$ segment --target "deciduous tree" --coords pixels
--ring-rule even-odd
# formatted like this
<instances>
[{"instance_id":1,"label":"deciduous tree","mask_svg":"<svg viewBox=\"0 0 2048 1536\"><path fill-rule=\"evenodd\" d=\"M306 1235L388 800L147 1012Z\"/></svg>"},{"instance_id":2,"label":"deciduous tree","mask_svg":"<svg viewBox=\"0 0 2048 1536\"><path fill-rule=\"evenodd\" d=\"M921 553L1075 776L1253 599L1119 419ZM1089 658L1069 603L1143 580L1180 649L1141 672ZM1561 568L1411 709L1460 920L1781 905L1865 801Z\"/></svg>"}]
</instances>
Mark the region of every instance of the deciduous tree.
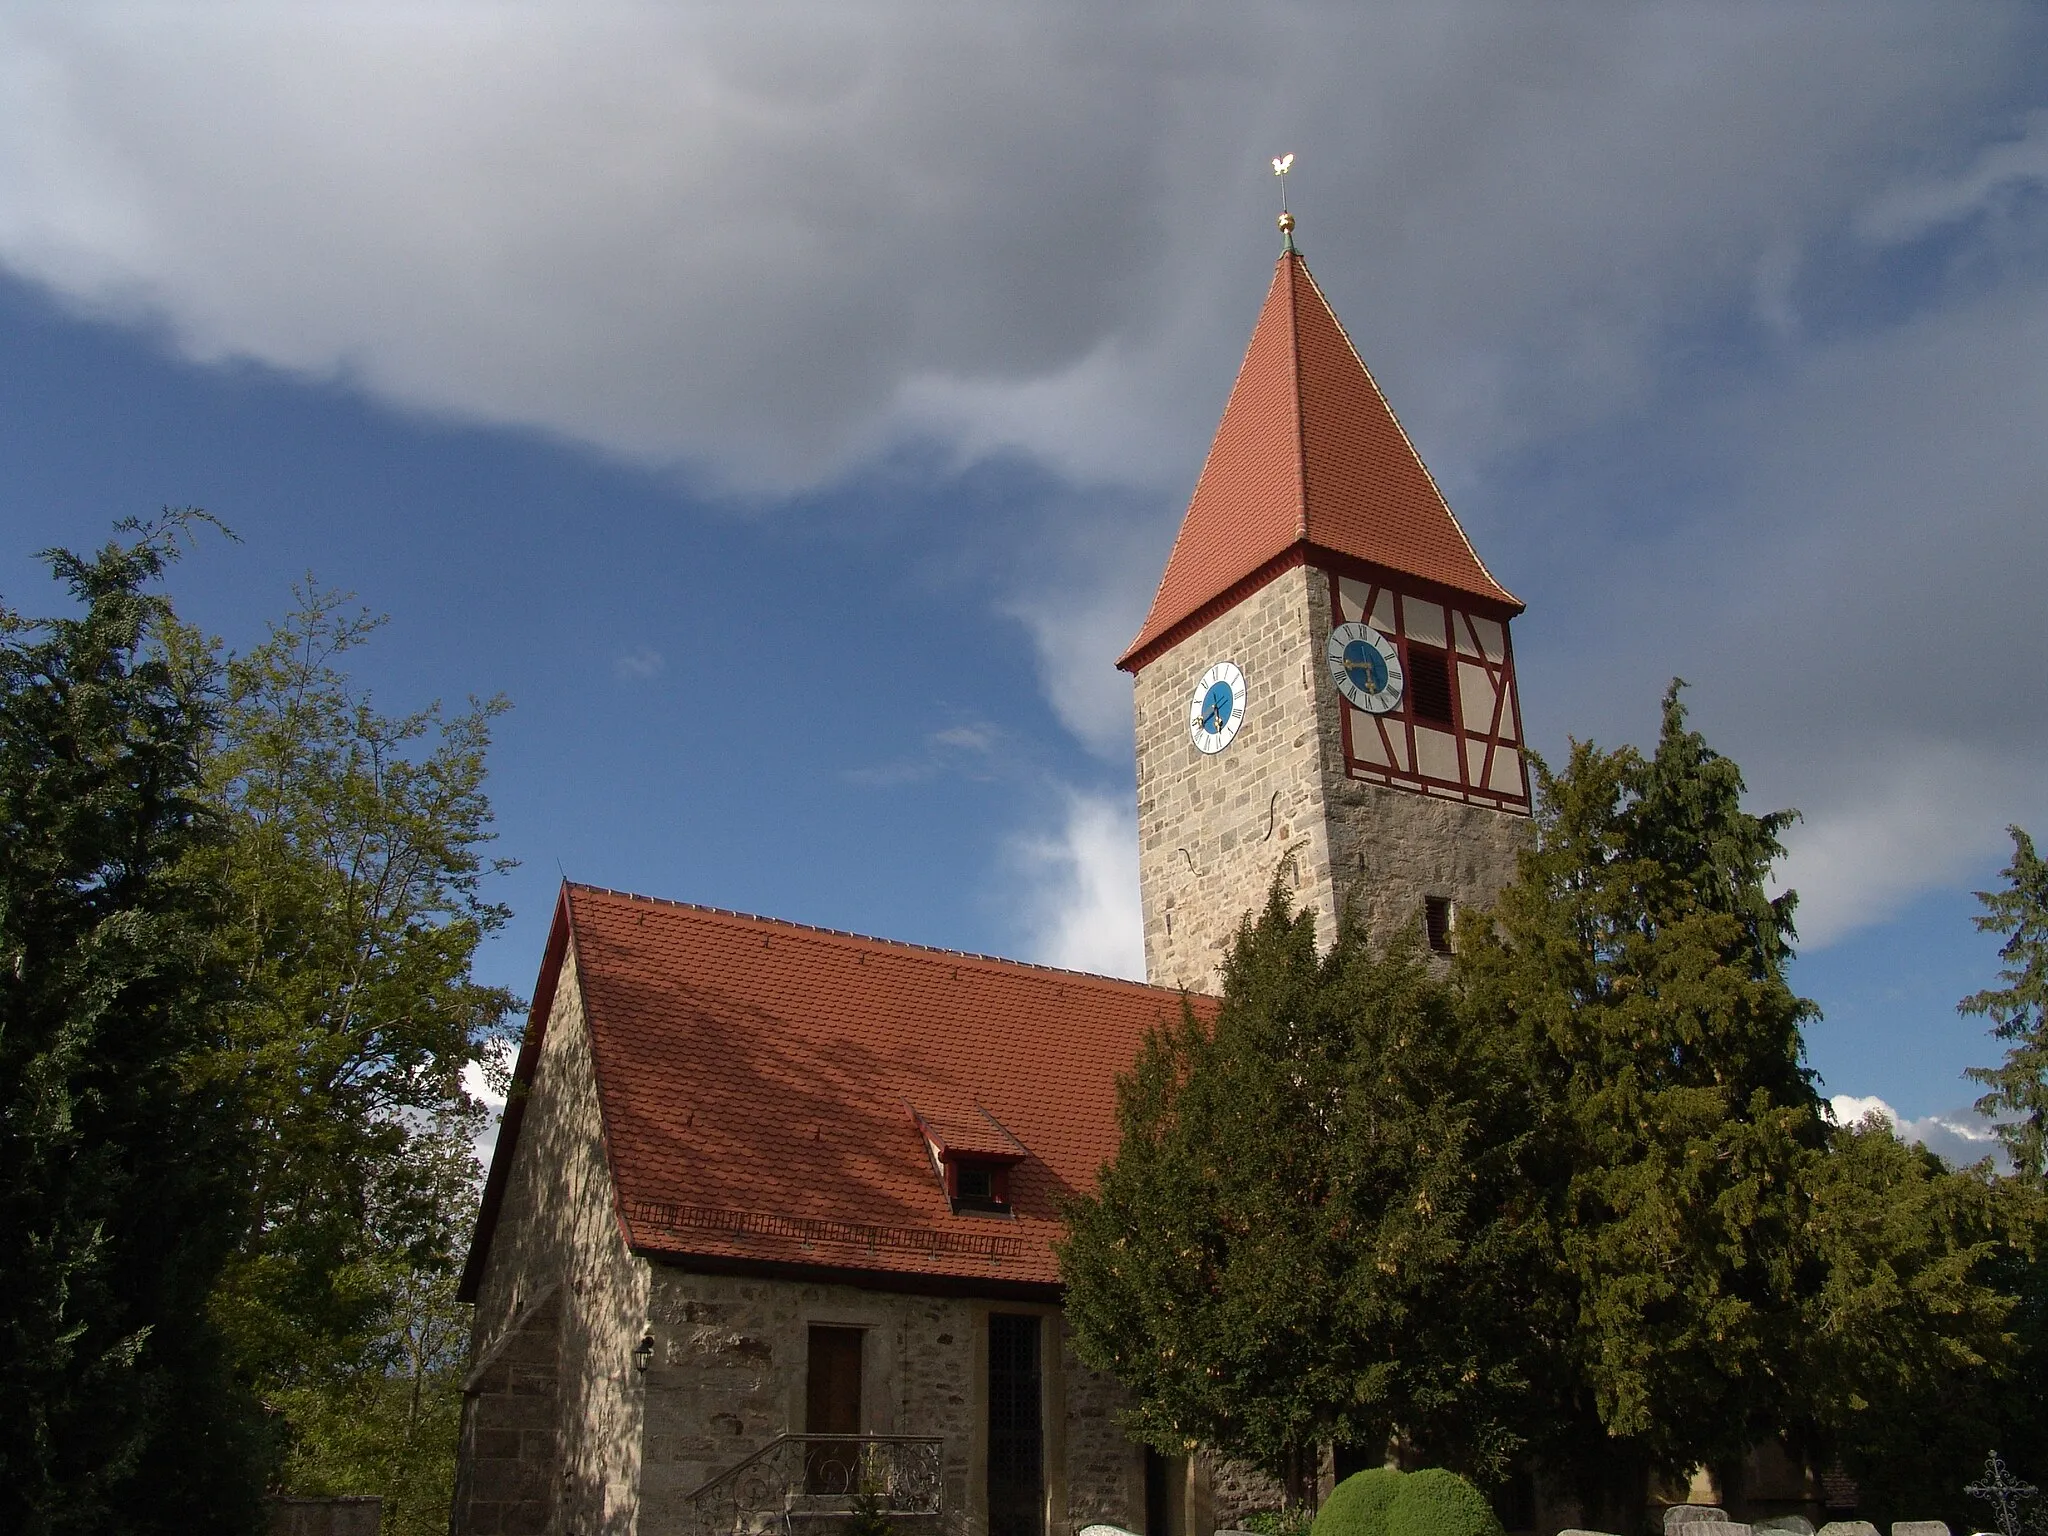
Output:
<instances>
[{"instance_id":1,"label":"deciduous tree","mask_svg":"<svg viewBox=\"0 0 2048 1536\"><path fill-rule=\"evenodd\" d=\"M220 808L224 835L200 860L230 898L220 938L238 983L231 1056L245 1076L261 1144L241 1238L215 1301L241 1363L294 1433L286 1479L299 1491L391 1491L345 1485L374 1465L415 1489L408 1507L387 1510L394 1530L446 1517L417 1487L452 1471L453 1437L435 1441L423 1424L447 1417L454 1309L447 1290L475 1213L476 1171L469 1148L484 1113L465 1088L464 1070L493 1057L512 996L473 977L477 946L507 918L485 887L505 863L488 857L492 815L484 786L490 729L503 700L387 716L356 688L344 667L382 622L348 608L343 598L307 587L297 609L259 646L228 663L220 728L207 764L207 790ZM413 1452L428 1459L401 1474L391 1469Z\"/></svg>"}]
</instances>

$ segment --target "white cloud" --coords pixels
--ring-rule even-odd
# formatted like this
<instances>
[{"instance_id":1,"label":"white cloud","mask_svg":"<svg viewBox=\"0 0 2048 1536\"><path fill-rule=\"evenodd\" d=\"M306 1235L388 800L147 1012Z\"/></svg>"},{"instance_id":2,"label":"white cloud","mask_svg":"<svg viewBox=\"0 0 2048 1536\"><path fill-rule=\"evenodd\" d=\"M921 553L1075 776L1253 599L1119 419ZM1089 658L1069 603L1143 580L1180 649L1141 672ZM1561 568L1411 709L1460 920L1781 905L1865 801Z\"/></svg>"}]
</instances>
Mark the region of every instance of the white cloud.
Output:
<instances>
[{"instance_id":1,"label":"white cloud","mask_svg":"<svg viewBox=\"0 0 2048 1536\"><path fill-rule=\"evenodd\" d=\"M1017 838L1009 849L1022 897L1020 915L1026 934L1025 956L1040 963L1102 974L1144 979L1142 916L1139 905L1135 814L1128 802L1074 791L1067 796L1059 826L1053 832Z\"/></svg>"},{"instance_id":2,"label":"white cloud","mask_svg":"<svg viewBox=\"0 0 2048 1536\"><path fill-rule=\"evenodd\" d=\"M1083 477L1183 483L1220 399L1272 241L1266 157L1283 138L1301 152L1293 182L1304 235L1412 412L1478 452L1641 398L1668 314L1718 284L1745 283L1760 246L1828 226L2026 70L2025 9L1980 8L1968 27L1910 5L1865 7L1850 23L1821 11L1565 8L1523 13L1337 5L975 8L969 7L258 4L205 13L147 5L11 7L0 31L0 261L82 306L160 323L184 352L346 376L389 400L480 419L527 424L760 491L818 482L904 434L938 433L966 454L1013 444Z\"/></svg>"},{"instance_id":3,"label":"white cloud","mask_svg":"<svg viewBox=\"0 0 2048 1536\"><path fill-rule=\"evenodd\" d=\"M1713 743L1743 765L1758 804L1802 809L1782 878L1801 892L1801 937L1812 948L1895 913L1914 893L1952 883L2001 847L2007 823L2039 824L2048 806L2039 764L2048 752L2048 676L2036 665L2038 593L2048 574L2048 361L2048 267L1961 291L1886 325L1834 331L1670 417L1625 466L1654 489L1602 560L1569 553L1546 599L1519 627L1525 698L1538 717L1605 740L1646 738L1662 683L1683 674L1697 719Z\"/></svg>"},{"instance_id":4,"label":"white cloud","mask_svg":"<svg viewBox=\"0 0 2048 1536\"><path fill-rule=\"evenodd\" d=\"M491 1084L489 1074L481 1062L471 1062L464 1065L461 1078L463 1090L489 1112L486 1123L473 1142L473 1153L482 1169L488 1170L496 1146L507 1098ZM504 1041L492 1047L498 1054L501 1063L508 1069L517 1052L516 1042Z\"/></svg>"},{"instance_id":5,"label":"white cloud","mask_svg":"<svg viewBox=\"0 0 2048 1536\"><path fill-rule=\"evenodd\" d=\"M1996 1138L1993 1125L1967 1106L1914 1119L1902 1119L1887 1101L1875 1096L1833 1095L1827 1105L1837 1123L1851 1126L1873 1115L1890 1125L1903 1140L1924 1145L1954 1167L1965 1167L1990 1157L2001 1171L2009 1170L2009 1162Z\"/></svg>"},{"instance_id":6,"label":"white cloud","mask_svg":"<svg viewBox=\"0 0 2048 1536\"><path fill-rule=\"evenodd\" d=\"M996 759L996 750L1001 738L1000 728L990 722L965 722L930 733L915 752L887 761L844 769L841 774L849 781L869 788L884 789L925 782L945 774L962 774L984 778L994 776L1002 766Z\"/></svg>"},{"instance_id":7,"label":"white cloud","mask_svg":"<svg viewBox=\"0 0 2048 1536\"><path fill-rule=\"evenodd\" d=\"M1032 634L1047 697L1073 735L1110 761L1129 753L1129 687L1107 664L1134 631L1232 375L1274 252L1268 155L1291 148L1303 247L1482 549L1535 604L1518 632L1531 715L1582 733L1637 731L1669 673L1692 676L1702 719L1770 801L1807 809L1792 863L1811 940L1878 918L2037 811L2048 697L2030 629L2047 563L2048 300L2029 200L2048 177L2042 16L2029 5L1820 7L1201 5L1015 7L299 4L214 8L17 5L0 14L0 264L83 311L152 326L190 359L255 358L436 414L532 427L759 497L824 483L911 441L955 463L1016 452L1062 476L1005 606ZM1843 316L1835 268L1906 240L1989 232L1960 277ZM1552 503L1526 494L1530 461L1569 481Z\"/></svg>"},{"instance_id":8,"label":"white cloud","mask_svg":"<svg viewBox=\"0 0 2048 1536\"><path fill-rule=\"evenodd\" d=\"M1889 244L1914 239L1938 228L1980 215L2031 187L2048 186L2048 111L2032 114L2021 134L1985 147L1959 175L1914 180L1889 191L1863 211L1856 223L1866 238Z\"/></svg>"},{"instance_id":9,"label":"white cloud","mask_svg":"<svg viewBox=\"0 0 2048 1536\"><path fill-rule=\"evenodd\" d=\"M2039 790L2025 764L1988 759L1957 743L1905 743L1846 784L1813 786L1823 804L1788 834L1789 856L1778 870L1778 886L1800 892L1797 921L1803 947L1820 949L1858 928L1891 918L1920 891L1953 884L1992 855L2005 841L2000 809L2038 800Z\"/></svg>"},{"instance_id":10,"label":"white cloud","mask_svg":"<svg viewBox=\"0 0 2048 1536\"><path fill-rule=\"evenodd\" d=\"M945 728L935 733L932 738L933 744L959 751L983 755L993 750L996 743L997 733L993 726L985 724L971 724Z\"/></svg>"},{"instance_id":11,"label":"white cloud","mask_svg":"<svg viewBox=\"0 0 2048 1536\"><path fill-rule=\"evenodd\" d=\"M1166 547L1155 524L1105 499L1093 505L1048 509L1045 529L1028 562L1037 579L1012 592L1003 608L1032 635L1041 687L1062 725L1094 753L1110 763L1129 763L1133 743L1132 684L1113 664L1136 634L1157 583Z\"/></svg>"},{"instance_id":12,"label":"white cloud","mask_svg":"<svg viewBox=\"0 0 2048 1536\"><path fill-rule=\"evenodd\" d=\"M615 658L613 665L615 675L621 680L633 682L649 681L658 676L665 670L665 658L658 652L648 647L641 647Z\"/></svg>"}]
</instances>

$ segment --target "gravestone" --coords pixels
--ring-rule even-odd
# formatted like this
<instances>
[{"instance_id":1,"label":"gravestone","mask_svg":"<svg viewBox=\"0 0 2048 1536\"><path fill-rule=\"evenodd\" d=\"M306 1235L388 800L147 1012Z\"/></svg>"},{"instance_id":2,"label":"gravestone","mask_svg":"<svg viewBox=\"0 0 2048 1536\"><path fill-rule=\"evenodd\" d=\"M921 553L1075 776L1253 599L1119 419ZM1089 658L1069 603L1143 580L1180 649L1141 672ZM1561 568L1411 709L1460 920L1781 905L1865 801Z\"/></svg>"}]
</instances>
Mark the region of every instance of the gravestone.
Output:
<instances>
[{"instance_id":1,"label":"gravestone","mask_svg":"<svg viewBox=\"0 0 2048 1536\"><path fill-rule=\"evenodd\" d=\"M1894 1522L1891 1527L1892 1536L1952 1536L1946 1522L1936 1521L1908 1521Z\"/></svg>"},{"instance_id":2,"label":"gravestone","mask_svg":"<svg viewBox=\"0 0 2048 1536\"><path fill-rule=\"evenodd\" d=\"M1880 1536L1876 1526L1870 1522L1859 1520L1829 1522L1821 1527L1818 1536Z\"/></svg>"},{"instance_id":3,"label":"gravestone","mask_svg":"<svg viewBox=\"0 0 2048 1536\"><path fill-rule=\"evenodd\" d=\"M1760 1533L1771 1532L1783 1536L1815 1536L1814 1528L1810 1520L1801 1515L1790 1514L1769 1517L1754 1523L1754 1529Z\"/></svg>"},{"instance_id":4,"label":"gravestone","mask_svg":"<svg viewBox=\"0 0 2048 1536\"><path fill-rule=\"evenodd\" d=\"M1717 1506L1686 1503L1669 1506L1665 1509L1663 1517L1663 1529L1669 1536L1683 1526L1701 1524L1725 1527L1731 1523L1725 1510Z\"/></svg>"}]
</instances>

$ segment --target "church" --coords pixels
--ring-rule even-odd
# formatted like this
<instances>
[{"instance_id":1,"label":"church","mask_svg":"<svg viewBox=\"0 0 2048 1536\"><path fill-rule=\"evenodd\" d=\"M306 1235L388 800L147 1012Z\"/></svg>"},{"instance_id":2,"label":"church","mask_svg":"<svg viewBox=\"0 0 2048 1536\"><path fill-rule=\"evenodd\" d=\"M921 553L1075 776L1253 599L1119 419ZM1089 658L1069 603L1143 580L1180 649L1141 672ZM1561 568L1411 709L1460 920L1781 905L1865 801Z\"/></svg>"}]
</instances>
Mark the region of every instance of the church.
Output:
<instances>
[{"instance_id":1,"label":"church","mask_svg":"<svg viewBox=\"0 0 2048 1536\"><path fill-rule=\"evenodd\" d=\"M1277 1500L1275 1489L1232 1465L1163 1456L1121 1435L1119 1385L1078 1361L1064 1327L1055 1244L1061 1206L1114 1154L1116 1083L1150 1029L1212 1006L1224 946L1284 867L1327 941L1348 902L1380 933L1411 925L1446 951L1462 907L1486 903L1511 876L1531 808L1510 627L1522 608L1475 551L1308 270L1283 215L1286 244L1147 617L1117 665L1133 677L1146 985L832 931L570 882L561 889L461 1291L475 1307L452 1529L467 1533L837 1533L858 1497L906 1536L1069 1536L1100 1522L1155 1536L1203 1536Z\"/></svg>"}]
</instances>

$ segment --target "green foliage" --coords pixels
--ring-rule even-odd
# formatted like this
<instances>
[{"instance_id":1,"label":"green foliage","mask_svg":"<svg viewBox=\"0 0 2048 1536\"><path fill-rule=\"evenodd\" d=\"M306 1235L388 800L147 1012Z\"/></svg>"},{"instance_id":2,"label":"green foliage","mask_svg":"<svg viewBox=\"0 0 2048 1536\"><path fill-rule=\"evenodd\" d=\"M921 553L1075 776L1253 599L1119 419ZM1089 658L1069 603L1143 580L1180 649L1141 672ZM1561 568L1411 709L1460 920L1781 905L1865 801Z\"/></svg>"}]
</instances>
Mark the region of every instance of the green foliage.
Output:
<instances>
[{"instance_id":1,"label":"green foliage","mask_svg":"<svg viewBox=\"0 0 2048 1536\"><path fill-rule=\"evenodd\" d=\"M1878 1518L1963 1517L1962 1486L1987 1445L2012 1445L2028 1393L2003 1378L2012 1359L2015 1299L2001 1282L2014 1242L2027 1245L2037 1203L2028 1191L1995 1181L1984 1167L1954 1173L1924 1148L1904 1144L1883 1120L1834 1130L1828 1156L1817 1161L1808 1181L1812 1267L1821 1278L1808 1303L1809 1341L1798 1362L1822 1445L1841 1456L1864 1493L1864 1514Z\"/></svg>"},{"instance_id":2,"label":"green foliage","mask_svg":"<svg viewBox=\"0 0 2048 1536\"><path fill-rule=\"evenodd\" d=\"M1979 930L2007 935L2001 950L2003 988L1980 990L1957 1005L1963 1014L1990 1017L1994 1036L2009 1043L2004 1062L1996 1068L1971 1068L1967 1075L1991 1088L1975 1105L1979 1112L2000 1120L1999 1135L2020 1175L2038 1180L2048 1173L2048 867L2025 830L2009 827L2014 853L2003 874L2007 884L2001 891L1976 893L1986 911L1975 920Z\"/></svg>"},{"instance_id":3,"label":"green foliage","mask_svg":"<svg viewBox=\"0 0 2048 1536\"><path fill-rule=\"evenodd\" d=\"M440 1536L446 1529L453 1493L469 1309L455 1302L453 1276L406 1270L392 1275L384 1288L384 1313L391 1326L384 1345L348 1368L304 1373L294 1381L272 1388L273 1402L290 1426L292 1441L281 1479L282 1487L301 1495L377 1493L385 1499L382 1530L394 1536Z\"/></svg>"},{"instance_id":4,"label":"green foliage","mask_svg":"<svg viewBox=\"0 0 2048 1536\"><path fill-rule=\"evenodd\" d=\"M1653 754L1576 743L1562 773L1539 764L1534 840L1494 911L1465 922L1447 985L1434 980L1404 940L1377 952L1348 924L1326 955L1278 886L1236 937L1213 1026L1185 1018L1150 1042L1120 1091L1121 1145L1092 1198L1075 1203L1061 1257L1078 1349L1133 1391L1132 1433L1170 1453L1198 1442L1285 1475L1311 1443L1380 1444L1395 1429L1437 1462L1491 1486L1517 1461L1533 1459L1605 1529L1635 1529L1652 1474L1735 1466L1760 1442L1848 1462L1874 1496L1909 1514L1966 1480L1988 1444L2040 1444L2033 1340L2048 1340L2040 1193L1982 1169L1956 1173L1880 1126L1831 1127L1804 1064L1801 1026L1814 1010L1788 986L1794 903L1765 886L1791 814L1745 812L1741 773L1689 727L1674 684ZM2007 946L2015 1001L1995 1005L2022 1035L2039 1027L2034 962ZM2016 935L2035 933L2034 919L2009 903L1995 909ZM2038 868L2016 855L2013 884L2024 887Z\"/></svg>"},{"instance_id":5,"label":"green foliage","mask_svg":"<svg viewBox=\"0 0 2048 1536\"><path fill-rule=\"evenodd\" d=\"M501 700L386 717L354 691L339 664L377 625L315 592L251 654L223 664L147 585L161 575L195 514L174 516L86 559L59 550L47 558L83 609L77 618L34 622L0 610L0 1149L0 1528L35 1530L233 1529L255 1525L267 1467L289 1492L382 1492L390 1531L440 1530L451 1491L466 1313L452 1294L478 1191L471 1143L483 1115L461 1080L468 1063L492 1060L512 998L471 978L476 947L507 915L484 896L490 823L483 762Z\"/></svg>"},{"instance_id":6,"label":"green foliage","mask_svg":"<svg viewBox=\"0 0 2048 1536\"><path fill-rule=\"evenodd\" d=\"M455 1303L451 1278L410 1273L393 1277L390 1287L398 1314L392 1359L278 1388L277 1401L295 1436L282 1481L296 1495L324 1495L375 1492L384 1498L382 1530L392 1536L442 1536L453 1497L455 1447L459 1432L467 1309Z\"/></svg>"},{"instance_id":7,"label":"green foliage","mask_svg":"<svg viewBox=\"0 0 2048 1536\"><path fill-rule=\"evenodd\" d=\"M1363 1470L1338 1483L1315 1516L1312 1536L1389 1536L1388 1510L1404 1478L1397 1469L1382 1467Z\"/></svg>"},{"instance_id":8,"label":"green foliage","mask_svg":"<svg viewBox=\"0 0 2048 1536\"><path fill-rule=\"evenodd\" d=\"M864 1487L851 1498L851 1513L845 1524L845 1536L890 1536L893 1527L884 1510L884 1500L881 1492Z\"/></svg>"},{"instance_id":9,"label":"green foliage","mask_svg":"<svg viewBox=\"0 0 2048 1536\"><path fill-rule=\"evenodd\" d=\"M1813 1010L1786 985L1793 897L1768 898L1763 885L1791 813L1756 816L1742 810L1740 772L1689 729L1674 684L1654 756L1576 743L1562 775L1540 767L1536 840L1493 915L1457 958L1465 1005L1515 1038L1542 1130L1530 1172L1541 1193L1554 1266L1546 1276L1550 1398L1530 1431L1547 1462L1576 1482L1589 1510L1634 1508L1647 1473L1732 1460L1785 1423L1795 1407L1784 1363L1801 1344L1802 1177L1826 1141L1818 1101L1802 1063L1801 1023Z\"/></svg>"},{"instance_id":10,"label":"green foliage","mask_svg":"<svg viewBox=\"0 0 2048 1536\"><path fill-rule=\"evenodd\" d=\"M1455 1473L1439 1468L1427 1468L1404 1475L1394 1488L1385 1512L1385 1536L1502 1536L1502 1526L1485 1497L1473 1485Z\"/></svg>"},{"instance_id":11,"label":"green foliage","mask_svg":"<svg viewBox=\"0 0 2048 1536\"><path fill-rule=\"evenodd\" d=\"M466 1064L490 1057L513 999L471 978L476 946L507 917L482 891L502 863L485 858L492 816L483 786L490 725L503 701L385 716L354 689L341 664L382 622L346 612L333 594L304 592L298 609L250 654L229 662L222 722L206 767L226 836L201 859L232 903L219 937L239 984L229 1056L244 1076L263 1138L242 1238L213 1303L242 1367L285 1418L293 1442L283 1479L290 1492L384 1492L388 1523L443 1519L454 1450L452 1378L465 1324L451 1290L475 1208L477 1172L469 1147L483 1115L462 1084Z\"/></svg>"},{"instance_id":12,"label":"green foliage","mask_svg":"<svg viewBox=\"0 0 2048 1536\"><path fill-rule=\"evenodd\" d=\"M167 600L150 591L198 514L171 514L88 557L54 550L44 557L80 607L73 617L33 621L0 609L0 1233L0 1528L28 1531L248 1530L257 1524L262 1440L253 1405L227 1372L204 1303L241 1227L251 1148L236 1079L214 1070L230 978L213 943L225 893L198 865L221 833L202 792L202 758L220 707L216 669L187 645Z\"/></svg>"},{"instance_id":13,"label":"green foliage","mask_svg":"<svg viewBox=\"0 0 2048 1536\"><path fill-rule=\"evenodd\" d=\"M1319 957L1312 913L1294 911L1277 881L1257 922L1247 919L1224 966L1224 1000L1211 1028L1187 1011L1179 1027L1154 1036L1120 1089L1121 1148L1092 1195L1071 1205L1061 1259L1078 1350L1134 1392L1128 1431L1169 1454L1202 1444L1297 1480L1305 1447L1382 1438L1396 1425L1436 1432L1482 1462L1515 1448L1505 1418L1524 1388L1503 1308L1525 1292L1512 1185L1519 1120L1488 1034L1473 1031L1417 956L1413 935L1377 954L1352 925Z\"/></svg>"}]
</instances>

